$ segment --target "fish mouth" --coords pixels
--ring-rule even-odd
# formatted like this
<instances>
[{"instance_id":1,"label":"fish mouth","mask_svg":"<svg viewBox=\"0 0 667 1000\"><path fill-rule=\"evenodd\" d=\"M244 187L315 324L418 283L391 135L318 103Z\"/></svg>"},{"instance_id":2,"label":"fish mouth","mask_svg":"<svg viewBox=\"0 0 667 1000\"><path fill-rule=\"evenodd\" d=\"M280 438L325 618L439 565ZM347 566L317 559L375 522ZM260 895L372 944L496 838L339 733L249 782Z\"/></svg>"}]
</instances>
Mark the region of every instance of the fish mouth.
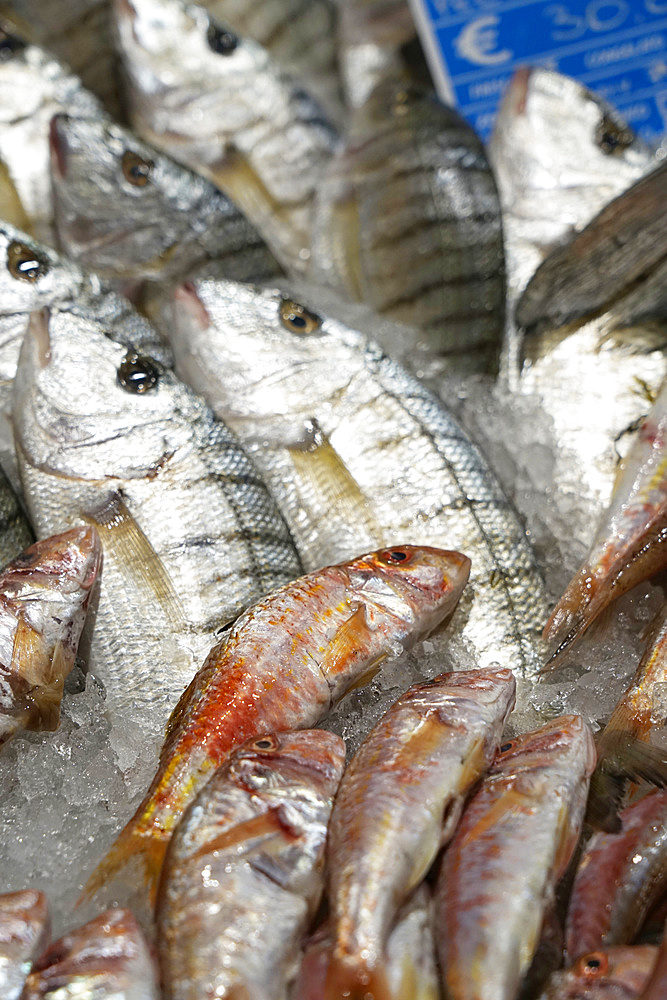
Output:
<instances>
[{"instance_id":1,"label":"fish mouth","mask_svg":"<svg viewBox=\"0 0 667 1000\"><path fill-rule=\"evenodd\" d=\"M67 171L67 155L69 151L67 141L62 129L62 123L68 121L68 116L64 114L56 114L51 119L49 127L49 144L52 168L60 179L65 179Z\"/></svg>"},{"instance_id":2,"label":"fish mouth","mask_svg":"<svg viewBox=\"0 0 667 1000\"><path fill-rule=\"evenodd\" d=\"M197 293L195 285L191 282L187 281L176 287L173 293L173 298L178 307L183 309L192 320L203 330L209 328L211 324L210 316Z\"/></svg>"}]
</instances>

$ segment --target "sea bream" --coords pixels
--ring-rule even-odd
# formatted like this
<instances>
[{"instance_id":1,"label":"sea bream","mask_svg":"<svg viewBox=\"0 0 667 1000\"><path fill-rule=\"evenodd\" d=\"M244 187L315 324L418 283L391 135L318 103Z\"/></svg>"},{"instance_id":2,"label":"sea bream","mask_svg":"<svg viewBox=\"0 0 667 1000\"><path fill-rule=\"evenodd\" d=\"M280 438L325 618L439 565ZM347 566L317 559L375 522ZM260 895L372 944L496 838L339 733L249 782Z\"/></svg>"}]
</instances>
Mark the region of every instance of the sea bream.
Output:
<instances>
[{"instance_id":1,"label":"sea bream","mask_svg":"<svg viewBox=\"0 0 667 1000\"><path fill-rule=\"evenodd\" d=\"M20 1000L25 979L37 957L41 954L48 943L50 931L50 924L47 901L44 893L30 889L0 895L0 994L4 1000Z\"/></svg>"},{"instance_id":2,"label":"sea bream","mask_svg":"<svg viewBox=\"0 0 667 1000\"><path fill-rule=\"evenodd\" d=\"M384 949L399 907L424 878L440 847L452 837L467 794L488 767L499 745L506 720L514 705L516 684L511 669L462 671L438 676L430 683L412 686L381 719L363 743L346 770L335 803L330 825L328 893L333 944L324 995L329 1000L369 998L387 1000L393 995L384 968Z\"/></svg>"},{"instance_id":3,"label":"sea bream","mask_svg":"<svg viewBox=\"0 0 667 1000\"><path fill-rule=\"evenodd\" d=\"M388 545L406 537L419 544L455 547L472 559L471 586L451 624L449 649L456 650L460 666L509 665L518 675L536 673L543 652L538 636L546 615L544 589L525 531L486 460L439 399L357 330L278 290L203 280L178 287L165 307L164 329L171 341L179 374L207 398L216 412L234 428L265 477L286 518L307 569L350 556L359 546Z\"/></svg>"},{"instance_id":4,"label":"sea bream","mask_svg":"<svg viewBox=\"0 0 667 1000\"><path fill-rule=\"evenodd\" d=\"M36 542L13 560L0 575L0 748L22 729L55 730L59 722L64 683L74 664L91 594L100 570L102 558L101 544L96 529L89 526L73 529Z\"/></svg>"},{"instance_id":5,"label":"sea bream","mask_svg":"<svg viewBox=\"0 0 667 1000\"><path fill-rule=\"evenodd\" d=\"M106 686L106 707L113 724L129 728L143 750L132 771L135 790L149 780L163 728L172 709L206 656L216 631L264 593L300 574L300 563L288 531L265 486L235 438L199 398L156 360L113 340L105 325L83 315L56 310L33 313L15 377L14 420L20 471L28 504L38 536L67 524L96 523L103 541L105 566L89 656L89 668ZM127 749L127 736L112 734L112 742L122 759Z\"/></svg>"},{"instance_id":6,"label":"sea bream","mask_svg":"<svg viewBox=\"0 0 667 1000\"><path fill-rule=\"evenodd\" d=\"M2 51L0 62L0 158L6 165L23 207L31 222L33 232L40 239L53 243L51 188L48 139L50 120L55 113L65 111L71 114L89 117L105 117L104 111L95 96L86 90L80 80L51 54L37 45L25 43L20 39L0 29L0 47Z\"/></svg>"},{"instance_id":7,"label":"sea bream","mask_svg":"<svg viewBox=\"0 0 667 1000\"><path fill-rule=\"evenodd\" d=\"M230 752L246 740L264 733L312 727L319 722L350 689L367 681L386 659L408 649L431 632L453 611L467 580L471 562L461 553L407 544L359 556L349 561L317 570L269 594L242 615L212 651L171 715L157 773L143 801L87 883L86 894L94 892L134 854L142 858L148 883L155 886L169 838L184 809Z\"/></svg>"},{"instance_id":8,"label":"sea bream","mask_svg":"<svg viewBox=\"0 0 667 1000\"><path fill-rule=\"evenodd\" d=\"M144 279L158 280L181 279L194 267L210 261L223 277L261 281L282 271L256 230L225 195L211 183L137 138L134 134L115 123L60 114L53 117L50 130L51 167L56 228L59 244L67 255L104 278L133 284Z\"/></svg>"},{"instance_id":9,"label":"sea bream","mask_svg":"<svg viewBox=\"0 0 667 1000\"><path fill-rule=\"evenodd\" d=\"M214 774L181 819L170 842L162 874L156 909L159 949L165 1000L200 1000L204 997L260 996L266 1000L286 1000L288 984L296 975L302 938L323 894L327 825L345 761L345 745L341 738L320 729L261 735L242 745Z\"/></svg>"},{"instance_id":10,"label":"sea bream","mask_svg":"<svg viewBox=\"0 0 667 1000\"><path fill-rule=\"evenodd\" d=\"M256 227L286 270L302 274L309 258L311 213L318 182L336 143L336 133L314 100L277 66L262 47L216 23L203 7L174 0L113 0L119 43L128 85L128 107L133 126L144 139L210 179L225 192Z\"/></svg>"},{"instance_id":11,"label":"sea bream","mask_svg":"<svg viewBox=\"0 0 667 1000\"><path fill-rule=\"evenodd\" d=\"M500 205L495 182L481 141L460 114L423 89L390 80L376 88L365 103L350 116L345 141L329 164L317 189L309 278L337 289L344 297L365 302L382 315L417 329L416 347L441 356L446 367L462 371L497 371L504 326L504 255ZM407 342L403 352L407 358L415 355L415 343Z\"/></svg>"}]
</instances>

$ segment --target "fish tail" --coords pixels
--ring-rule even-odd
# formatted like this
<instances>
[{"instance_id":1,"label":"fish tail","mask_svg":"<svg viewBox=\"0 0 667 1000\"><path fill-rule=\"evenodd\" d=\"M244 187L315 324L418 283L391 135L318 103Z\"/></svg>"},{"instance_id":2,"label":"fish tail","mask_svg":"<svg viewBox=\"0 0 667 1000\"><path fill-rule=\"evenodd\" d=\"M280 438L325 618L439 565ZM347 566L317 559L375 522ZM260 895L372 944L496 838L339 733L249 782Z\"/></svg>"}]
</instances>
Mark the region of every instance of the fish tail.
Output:
<instances>
[{"instance_id":1,"label":"fish tail","mask_svg":"<svg viewBox=\"0 0 667 1000\"><path fill-rule=\"evenodd\" d=\"M342 959L334 955L331 959L327 974L323 1000L394 1000L387 977L383 969L377 968L370 969L358 961Z\"/></svg>"},{"instance_id":2,"label":"fish tail","mask_svg":"<svg viewBox=\"0 0 667 1000\"><path fill-rule=\"evenodd\" d=\"M581 569L570 582L553 611L543 630L543 638L550 643L559 643L542 669L547 670L554 666L558 658L580 638L596 617L604 605L600 600L600 588L592 574L586 569Z\"/></svg>"},{"instance_id":3,"label":"fish tail","mask_svg":"<svg viewBox=\"0 0 667 1000\"><path fill-rule=\"evenodd\" d=\"M132 857L140 857L144 868L144 881L150 892L151 905L155 901L157 886L168 843L168 839L153 832L141 830L135 816L121 832L103 859L92 872L77 902L77 906L86 901L90 900L103 885L123 869Z\"/></svg>"}]
</instances>

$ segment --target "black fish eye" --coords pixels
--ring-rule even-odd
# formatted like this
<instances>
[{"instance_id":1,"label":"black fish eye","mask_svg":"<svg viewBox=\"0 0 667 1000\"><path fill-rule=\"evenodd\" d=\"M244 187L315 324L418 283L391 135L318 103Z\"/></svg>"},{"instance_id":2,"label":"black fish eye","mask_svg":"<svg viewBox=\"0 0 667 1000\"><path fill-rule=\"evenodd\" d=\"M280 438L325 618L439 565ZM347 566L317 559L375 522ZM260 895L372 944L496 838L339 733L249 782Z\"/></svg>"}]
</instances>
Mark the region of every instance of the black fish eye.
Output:
<instances>
[{"instance_id":1,"label":"black fish eye","mask_svg":"<svg viewBox=\"0 0 667 1000\"><path fill-rule=\"evenodd\" d=\"M501 745L499 749L499 753L505 753L512 749L514 745L514 741L508 741Z\"/></svg>"},{"instance_id":2,"label":"black fish eye","mask_svg":"<svg viewBox=\"0 0 667 1000\"><path fill-rule=\"evenodd\" d=\"M602 152L606 154L612 154L618 150L622 150L630 146L634 140L634 136L631 130L620 123L615 121L608 115L604 114L596 129L595 139Z\"/></svg>"},{"instance_id":3,"label":"black fish eye","mask_svg":"<svg viewBox=\"0 0 667 1000\"><path fill-rule=\"evenodd\" d=\"M583 956L578 960L576 968L578 972L586 977L591 977L604 976L608 971L609 964L608 957L604 952L594 952Z\"/></svg>"},{"instance_id":4,"label":"black fish eye","mask_svg":"<svg viewBox=\"0 0 667 1000\"><path fill-rule=\"evenodd\" d=\"M153 360L136 352L128 351L117 371L118 382L126 391L136 394L142 394L151 390L157 385L160 373L157 366Z\"/></svg>"},{"instance_id":5,"label":"black fish eye","mask_svg":"<svg viewBox=\"0 0 667 1000\"><path fill-rule=\"evenodd\" d=\"M289 330L294 333L307 334L313 333L321 327L322 321L321 317L300 304L292 300L283 298L280 303L279 312L281 323Z\"/></svg>"},{"instance_id":6,"label":"black fish eye","mask_svg":"<svg viewBox=\"0 0 667 1000\"><path fill-rule=\"evenodd\" d=\"M252 745L254 749L265 751L270 750L276 750L278 747L278 742L275 738L268 736L264 736L254 741Z\"/></svg>"},{"instance_id":7,"label":"black fish eye","mask_svg":"<svg viewBox=\"0 0 667 1000\"><path fill-rule=\"evenodd\" d=\"M49 267L46 261L24 244L17 241L12 241L7 250L7 267L13 277L27 282L34 283L48 273Z\"/></svg>"},{"instance_id":8,"label":"black fish eye","mask_svg":"<svg viewBox=\"0 0 667 1000\"><path fill-rule=\"evenodd\" d=\"M409 559L409 555L406 551L397 549L388 549L378 554L378 557L381 562L392 564L399 564L404 562Z\"/></svg>"},{"instance_id":9,"label":"black fish eye","mask_svg":"<svg viewBox=\"0 0 667 1000\"><path fill-rule=\"evenodd\" d=\"M126 150L123 154L121 162L123 175L126 180L135 187L145 187L148 183L151 171L153 167L153 162L142 158L136 153L130 150Z\"/></svg>"},{"instance_id":10,"label":"black fish eye","mask_svg":"<svg viewBox=\"0 0 667 1000\"><path fill-rule=\"evenodd\" d=\"M7 61L12 57L14 53L25 48L25 44L22 40L8 32L5 28L0 27L0 61Z\"/></svg>"},{"instance_id":11,"label":"black fish eye","mask_svg":"<svg viewBox=\"0 0 667 1000\"><path fill-rule=\"evenodd\" d=\"M207 31L207 42L209 47L214 53L224 55L229 55L237 48L239 41L238 37L230 31L211 22Z\"/></svg>"}]
</instances>

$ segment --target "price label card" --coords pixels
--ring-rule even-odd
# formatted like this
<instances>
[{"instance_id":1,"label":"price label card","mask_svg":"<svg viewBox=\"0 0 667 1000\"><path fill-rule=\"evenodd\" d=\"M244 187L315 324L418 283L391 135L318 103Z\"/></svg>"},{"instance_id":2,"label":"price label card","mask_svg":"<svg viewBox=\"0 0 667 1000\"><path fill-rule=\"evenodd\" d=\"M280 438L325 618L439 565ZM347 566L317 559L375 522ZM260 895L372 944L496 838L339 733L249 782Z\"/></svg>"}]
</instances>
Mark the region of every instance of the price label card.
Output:
<instances>
[{"instance_id":1,"label":"price label card","mask_svg":"<svg viewBox=\"0 0 667 1000\"><path fill-rule=\"evenodd\" d=\"M485 140L490 135L501 96L514 69L522 65L541 65L575 78L609 101L638 133L649 142L658 142L667 128L667 0L478 0L410 0L420 37L441 98L456 106Z\"/></svg>"}]
</instances>

